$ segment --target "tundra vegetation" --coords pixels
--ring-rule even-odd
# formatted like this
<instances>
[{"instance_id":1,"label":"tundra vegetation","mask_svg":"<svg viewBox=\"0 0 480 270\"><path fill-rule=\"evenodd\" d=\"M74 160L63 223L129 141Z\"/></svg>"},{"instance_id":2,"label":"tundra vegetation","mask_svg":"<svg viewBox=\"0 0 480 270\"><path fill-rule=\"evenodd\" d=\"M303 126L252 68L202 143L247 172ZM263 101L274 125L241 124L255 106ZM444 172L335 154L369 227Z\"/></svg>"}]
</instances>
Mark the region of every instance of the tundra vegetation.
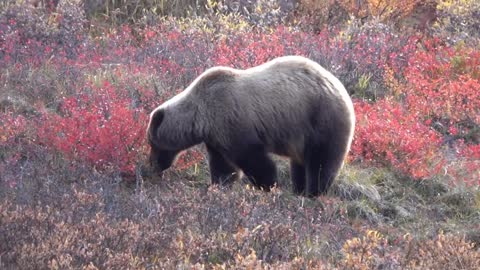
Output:
<instances>
[{"instance_id":1,"label":"tundra vegetation","mask_svg":"<svg viewBox=\"0 0 480 270\"><path fill-rule=\"evenodd\" d=\"M480 2L476 0L287 0L231 1L199 0L105 1L45 0L29 1L8 0L0 2L0 269L478 269L480 258ZM202 145L186 151L161 180L149 173L146 164L148 149L145 137L148 112L180 91L205 69L219 64L246 69L282 55L303 55L316 61L328 69L342 81L353 98L357 120L354 141L345 166L329 194L312 199L295 196L291 191L287 162L278 157L280 184L271 192L258 191L242 181L229 188L211 186Z\"/></svg>"}]
</instances>

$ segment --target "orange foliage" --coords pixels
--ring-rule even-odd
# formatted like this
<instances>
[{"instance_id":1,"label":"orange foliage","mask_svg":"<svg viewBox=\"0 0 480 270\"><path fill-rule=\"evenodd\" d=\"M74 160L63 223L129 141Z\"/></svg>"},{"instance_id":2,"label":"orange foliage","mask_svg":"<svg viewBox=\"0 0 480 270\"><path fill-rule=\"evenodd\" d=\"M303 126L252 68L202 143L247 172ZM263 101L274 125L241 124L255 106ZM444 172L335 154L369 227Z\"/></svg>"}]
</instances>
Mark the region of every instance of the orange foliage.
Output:
<instances>
[{"instance_id":1,"label":"orange foliage","mask_svg":"<svg viewBox=\"0 0 480 270\"><path fill-rule=\"evenodd\" d=\"M343 8L356 17L364 18L365 17L376 17L382 20L396 19L403 18L411 14L416 6L423 1L421 0L359 0L339 0L338 2Z\"/></svg>"}]
</instances>

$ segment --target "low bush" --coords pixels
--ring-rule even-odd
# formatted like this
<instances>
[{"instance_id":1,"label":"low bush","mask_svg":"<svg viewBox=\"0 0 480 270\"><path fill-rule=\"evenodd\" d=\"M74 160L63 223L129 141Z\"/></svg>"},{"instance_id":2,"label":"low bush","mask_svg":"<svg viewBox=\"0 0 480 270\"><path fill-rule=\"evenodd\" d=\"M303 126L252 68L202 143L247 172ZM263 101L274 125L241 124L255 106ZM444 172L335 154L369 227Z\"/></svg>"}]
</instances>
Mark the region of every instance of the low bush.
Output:
<instances>
[{"instance_id":1,"label":"low bush","mask_svg":"<svg viewBox=\"0 0 480 270\"><path fill-rule=\"evenodd\" d=\"M148 121L147 116L143 111L132 107L131 100L120 96L116 93L114 87L106 80L101 88L92 88L92 94L80 93L75 97L65 98L60 108L60 115L53 113L46 113L38 126L38 140L42 143L62 152L68 158L85 161L100 169L112 166L124 172L132 173L145 145L145 125Z\"/></svg>"},{"instance_id":2,"label":"low bush","mask_svg":"<svg viewBox=\"0 0 480 270\"><path fill-rule=\"evenodd\" d=\"M474 269L480 262L480 253L475 245L465 240L464 237L452 234L445 234L441 232L432 239L415 239L410 235L405 235L403 239L399 239L392 245L385 236L378 232L370 230L366 232L363 237L356 237L346 241L342 250L345 258L341 266L347 269L374 269L379 267L411 269Z\"/></svg>"},{"instance_id":3,"label":"low bush","mask_svg":"<svg viewBox=\"0 0 480 270\"><path fill-rule=\"evenodd\" d=\"M417 117L419 121L423 121L442 135L443 143L448 146L445 154L455 166L449 166L448 172L459 182L466 182L472 184L477 184L480 168L480 163L476 157L478 156L477 150L480 143L480 94L478 90L480 86L480 54L478 50L462 47L455 48L439 46L437 42L425 43L426 51L420 50L411 59L408 67L405 71L406 84L400 88L408 110Z\"/></svg>"},{"instance_id":4,"label":"low bush","mask_svg":"<svg viewBox=\"0 0 480 270\"><path fill-rule=\"evenodd\" d=\"M390 99L385 99L372 104L361 102L356 102L355 111L357 115L357 122L354 140L352 146L352 152L353 158L372 164L379 163L383 165L392 167L407 175L413 176L415 178L427 178L436 175L442 168L445 161L440 153L441 140L441 136L427 125L420 122L416 115L409 111L400 104Z\"/></svg>"},{"instance_id":5,"label":"low bush","mask_svg":"<svg viewBox=\"0 0 480 270\"><path fill-rule=\"evenodd\" d=\"M480 27L477 19L480 15L480 2L473 0L439 0L437 7L438 17L437 22L433 25L432 30L437 36L441 36L444 41L452 45L459 43L466 43L472 46L478 45L480 34Z\"/></svg>"}]
</instances>

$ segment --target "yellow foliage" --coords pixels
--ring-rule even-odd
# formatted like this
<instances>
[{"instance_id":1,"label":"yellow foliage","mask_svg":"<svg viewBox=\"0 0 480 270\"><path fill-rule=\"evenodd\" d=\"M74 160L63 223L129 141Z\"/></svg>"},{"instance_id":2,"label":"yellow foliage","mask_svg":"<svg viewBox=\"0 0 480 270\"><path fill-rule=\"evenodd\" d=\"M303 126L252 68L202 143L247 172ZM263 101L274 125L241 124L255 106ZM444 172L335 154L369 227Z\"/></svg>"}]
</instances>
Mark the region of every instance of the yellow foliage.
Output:
<instances>
[{"instance_id":1,"label":"yellow foliage","mask_svg":"<svg viewBox=\"0 0 480 270\"><path fill-rule=\"evenodd\" d=\"M441 11L450 10L454 12L452 13L459 15L464 14L468 12L470 7L478 1L479 0L438 0L437 5L437 9Z\"/></svg>"},{"instance_id":2,"label":"yellow foliage","mask_svg":"<svg viewBox=\"0 0 480 270\"><path fill-rule=\"evenodd\" d=\"M478 265L480 265L480 252L474 248L474 244L466 241L464 237L448 234L446 235L441 231L438 236L434 239L419 243L417 248L408 261L407 266L408 269L477 269Z\"/></svg>"},{"instance_id":3,"label":"yellow foliage","mask_svg":"<svg viewBox=\"0 0 480 270\"><path fill-rule=\"evenodd\" d=\"M373 230L368 230L364 236L360 238L356 237L352 239L346 241L342 249L343 253L345 254L344 265L350 269L371 269L375 264L375 258L379 252L378 250L383 248L386 244L386 240L382 234L377 231Z\"/></svg>"},{"instance_id":4,"label":"yellow foliage","mask_svg":"<svg viewBox=\"0 0 480 270\"><path fill-rule=\"evenodd\" d=\"M385 84L390 90L394 97L397 98L399 97L400 93L402 93L402 84L395 77L395 73L393 69L388 66L385 66L384 80Z\"/></svg>"},{"instance_id":5,"label":"yellow foliage","mask_svg":"<svg viewBox=\"0 0 480 270\"><path fill-rule=\"evenodd\" d=\"M368 230L363 237L356 237L346 241L342 249L344 255L344 259L341 264L341 268L365 270L370 269L375 269L379 266L387 262L396 261L399 265L403 265L407 269L478 269L477 266L480 265L480 253L473 244L465 240L465 238L456 235L440 233L433 239L423 240L414 239L409 233L405 234L402 241L396 246L389 245L387 239L377 231L373 230ZM403 250L404 254L392 252L396 248Z\"/></svg>"},{"instance_id":6,"label":"yellow foliage","mask_svg":"<svg viewBox=\"0 0 480 270\"><path fill-rule=\"evenodd\" d=\"M411 14L416 6L423 1L419 0L351 0L338 0L339 4L348 12L353 15L360 18L365 17L375 17L383 21L391 19L398 19L403 18Z\"/></svg>"}]
</instances>

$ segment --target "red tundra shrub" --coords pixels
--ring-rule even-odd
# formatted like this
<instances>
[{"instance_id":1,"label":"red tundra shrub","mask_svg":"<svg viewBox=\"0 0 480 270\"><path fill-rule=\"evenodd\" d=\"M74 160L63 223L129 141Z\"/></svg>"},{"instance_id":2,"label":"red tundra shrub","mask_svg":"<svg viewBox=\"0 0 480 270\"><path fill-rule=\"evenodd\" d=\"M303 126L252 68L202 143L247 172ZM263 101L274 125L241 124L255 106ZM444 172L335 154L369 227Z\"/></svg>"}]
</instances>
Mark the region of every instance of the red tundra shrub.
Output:
<instances>
[{"instance_id":1,"label":"red tundra shrub","mask_svg":"<svg viewBox=\"0 0 480 270\"><path fill-rule=\"evenodd\" d=\"M370 24L363 26L353 24L344 32L339 34L334 31L324 31L318 34L313 34L300 31L293 31L284 27L278 27L272 32L255 31L244 33L233 34L220 39L215 49L215 53L212 58L215 65L223 65L244 69L262 64L276 57L287 55L303 55L317 62L337 76L351 93L358 97L366 97L372 99L380 98L388 95L383 79L386 65L388 66L397 74L407 66L410 57L414 54L418 38L414 36L398 36L388 26L378 26Z\"/></svg>"},{"instance_id":2,"label":"red tundra shrub","mask_svg":"<svg viewBox=\"0 0 480 270\"><path fill-rule=\"evenodd\" d=\"M480 169L478 150L480 143L480 51L463 47L455 48L438 46L438 41L426 41L426 50L417 52L411 59L408 67L405 71L406 85L400 88L402 94L405 98L406 106L410 112L416 114L419 121L424 121L445 136L443 141L448 142L448 155L453 157L450 162L455 166L449 166L447 171L457 179L465 182L478 181L478 173Z\"/></svg>"},{"instance_id":3,"label":"red tundra shrub","mask_svg":"<svg viewBox=\"0 0 480 270\"><path fill-rule=\"evenodd\" d=\"M480 86L480 51L472 50L466 50L458 51L453 48L441 48L425 51L419 51L411 60L405 74L407 81L407 86L403 89L407 99L407 103L410 109L418 112L429 118L433 118L436 120L448 120L454 123L458 123L467 121L480 126L480 93L478 90Z\"/></svg>"},{"instance_id":4,"label":"red tundra shrub","mask_svg":"<svg viewBox=\"0 0 480 270\"><path fill-rule=\"evenodd\" d=\"M103 86L97 89L94 88L92 94L80 94L74 97L65 98L61 107L61 115L51 113L45 114L43 122L39 123L38 131L39 141L60 151L70 158L85 161L101 169L112 167L120 169L123 173L132 173L140 155L145 152L143 148L145 144L145 130L148 117L145 112L131 107L131 100L118 95L113 87L109 82L105 82Z\"/></svg>"},{"instance_id":5,"label":"red tundra shrub","mask_svg":"<svg viewBox=\"0 0 480 270\"><path fill-rule=\"evenodd\" d=\"M480 144L472 145L466 145L462 142L457 142L458 154L458 159L454 161L452 165L450 174L454 176L458 182L465 183L466 185L470 185L479 186L480 184Z\"/></svg>"},{"instance_id":6,"label":"red tundra shrub","mask_svg":"<svg viewBox=\"0 0 480 270\"><path fill-rule=\"evenodd\" d=\"M391 166L401 172L416 178L423 178L435 175L440 169L444 162L438 150L441 140L439 134L427 126L418 121L416 115L406 110L401 104L388 99L378 101L374 104L365 103L360 101L355 103L355 109L357 117L357 122L354 140L352 146L353 159L365 161L371 164L378 164Z\"/></svg>"},{"instance_id":7,"label":"red tundra shrub","mask_svg":"<svg viewBox=\"0 0 480 270\"><path fill-rule=\"evenodd\" d=\"M305 41L302 37L305 37L300 33L292 33L282 27L278 27L273 33L251 32L238 35L233 35L220 41L215 49L214 62L217 65L230 66L243 69L259 65L279 56L290 55L305 55L305 53L298 45Z\"/></svg>"}]
</instances>

